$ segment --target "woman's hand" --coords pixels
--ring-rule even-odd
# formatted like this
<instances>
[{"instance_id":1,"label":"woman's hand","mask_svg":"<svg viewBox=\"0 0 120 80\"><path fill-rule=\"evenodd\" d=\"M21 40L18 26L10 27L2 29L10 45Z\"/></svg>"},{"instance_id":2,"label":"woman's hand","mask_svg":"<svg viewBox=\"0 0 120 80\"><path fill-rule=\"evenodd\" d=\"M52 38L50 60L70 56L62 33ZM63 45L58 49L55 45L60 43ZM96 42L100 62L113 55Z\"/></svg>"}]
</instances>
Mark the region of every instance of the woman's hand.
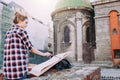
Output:
<instances>
[{"instance_id":1,"label":"woman's hand","mask_svg":"<svg viewBox=\"0 0 120 80\"><path fill-rule=\"evenodd\" d=\"M48 52L44 53L40 51L33 47L32 46L32 50L31 51L36 54L42 56L47 56L45 57L53 56L53 54Z\"/></svg>"},{"instance_id":2,"label":"woman's hand","mask_svg":"<svg viewBox=\"0 0 120 80\"><path fill-rule=\"evenodd\" d=\"M47 52L43 54L45 55L43 56L50 57L48 56L52 56L54 55L48 52Z\"/></svg>"}]
</instances>

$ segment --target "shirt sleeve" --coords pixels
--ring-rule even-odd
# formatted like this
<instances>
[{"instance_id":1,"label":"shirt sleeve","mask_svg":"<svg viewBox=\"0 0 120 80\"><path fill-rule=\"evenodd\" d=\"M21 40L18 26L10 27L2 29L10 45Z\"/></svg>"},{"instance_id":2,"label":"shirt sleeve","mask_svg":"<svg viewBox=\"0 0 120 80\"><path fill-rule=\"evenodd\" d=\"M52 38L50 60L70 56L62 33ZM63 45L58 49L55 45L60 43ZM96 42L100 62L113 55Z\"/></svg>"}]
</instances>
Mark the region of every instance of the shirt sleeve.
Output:
<instances>
[{"instance_id":1,"label":"shirt sleeve","mask_svg":"<svg viewBox=\"0 0 120 80\"><path fill-rule=\"evenodd\" d=\"M31 42L29 41L29 37L26 31L23 31L19 33L19 35L23 43L29 51L30 50L31 50L33 46Z\"/></svg>"}]
</instances>

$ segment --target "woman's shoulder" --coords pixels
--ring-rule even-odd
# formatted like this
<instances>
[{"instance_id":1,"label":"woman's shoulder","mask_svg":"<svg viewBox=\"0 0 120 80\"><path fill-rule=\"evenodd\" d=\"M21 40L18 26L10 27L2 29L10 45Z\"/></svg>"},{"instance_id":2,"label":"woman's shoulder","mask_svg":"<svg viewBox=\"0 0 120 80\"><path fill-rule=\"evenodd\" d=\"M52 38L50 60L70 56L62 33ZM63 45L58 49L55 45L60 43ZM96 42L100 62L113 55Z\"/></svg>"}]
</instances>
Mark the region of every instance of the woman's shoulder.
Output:
<instances>
[{"instance_id":1,"label":"woman's shoulder","mask_svg":"<svg viewBox=\"0 0 120 80\"><path fill-rule=\"evenodd\" d=\"M14 30L18 32L16 33L26 33L28 32L24 29L20 27L16 26L14 26Z\"/></svg>"}]
</instances>

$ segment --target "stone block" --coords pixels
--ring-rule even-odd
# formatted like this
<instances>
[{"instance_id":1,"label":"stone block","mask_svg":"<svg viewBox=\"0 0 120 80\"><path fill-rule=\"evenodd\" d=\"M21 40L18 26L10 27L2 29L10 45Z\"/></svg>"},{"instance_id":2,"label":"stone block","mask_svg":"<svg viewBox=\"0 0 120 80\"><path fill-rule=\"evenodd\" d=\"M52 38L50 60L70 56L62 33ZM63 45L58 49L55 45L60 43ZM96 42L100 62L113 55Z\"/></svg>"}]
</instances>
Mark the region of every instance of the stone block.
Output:
<instances>
[{"instance_id":1,"label":"stone block","mask_svg":"<svg viewBox=\"0 0 120 80\"><path fill-rule=\"evenodd\" d=\"M45 80L101 80L101 68L97 67L76 67L78 68L74 68L67 70L65 70L52 73L50 71L49 74L44 74L44 76L34 78L28 79L26 80L42 80L40 79ZM50 76L45 76L45 75L49 75Z\"/></svg>"},{"instance_id":2,"label":"stone block","mask_svg":"<svg viewBox=\"0 0 120 80\"><path fill-rule=\"evenodd\" d=\"M79 75L80 79L82 80L101 80L101 72L100 74L101 69L97 67L86 67L81 70L79 70L74 73L71 74L74 74ZM82 79L82 78L83 78L84 79Z\"/></svg>"}]
</instances>

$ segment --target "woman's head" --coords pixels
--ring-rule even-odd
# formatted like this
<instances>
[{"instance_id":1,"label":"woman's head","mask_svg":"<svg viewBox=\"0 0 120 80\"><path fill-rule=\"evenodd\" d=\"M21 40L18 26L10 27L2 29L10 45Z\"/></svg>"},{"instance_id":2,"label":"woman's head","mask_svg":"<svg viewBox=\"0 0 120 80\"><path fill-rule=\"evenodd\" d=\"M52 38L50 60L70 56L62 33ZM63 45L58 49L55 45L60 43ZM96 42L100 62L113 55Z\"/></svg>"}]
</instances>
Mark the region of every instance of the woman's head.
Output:
<instances>
[{"instance_id":1,"label":"woman's head","mask_svg":"<svg viewBox=\"0 0 120 80\"><path fill-rule=\"evenodd\" d=\"M18 25L23 28L26 28L27 26L28 21L28 17L20 14L21 13L16 12L15 15L15 19L14 17L13 23Z\"/></svg>"}]
</instances>

